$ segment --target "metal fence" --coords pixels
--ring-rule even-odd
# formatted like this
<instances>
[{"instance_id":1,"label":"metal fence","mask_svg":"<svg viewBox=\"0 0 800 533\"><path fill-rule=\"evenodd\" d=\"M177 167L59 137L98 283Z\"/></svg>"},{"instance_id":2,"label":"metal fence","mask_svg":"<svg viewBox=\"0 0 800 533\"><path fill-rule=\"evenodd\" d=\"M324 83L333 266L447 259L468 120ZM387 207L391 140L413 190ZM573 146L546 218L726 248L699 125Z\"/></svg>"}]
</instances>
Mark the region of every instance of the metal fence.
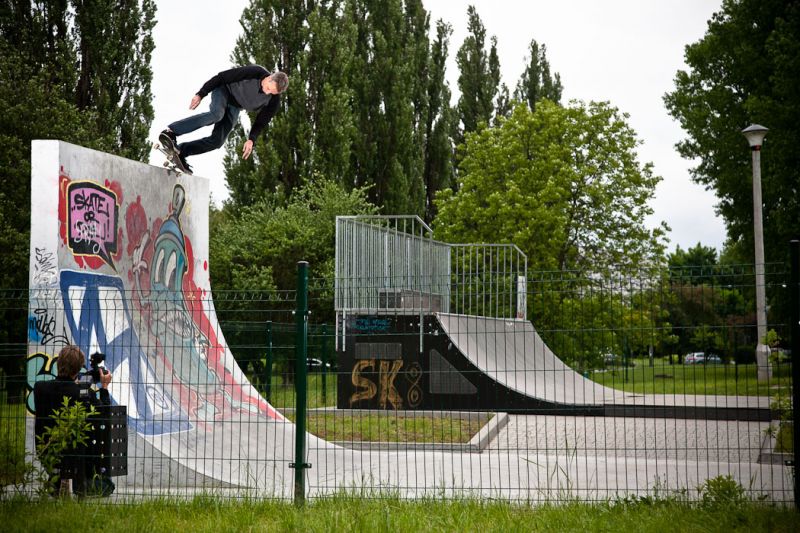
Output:
<instances>
[{"instance_id":1,"label":"metal fence","mask_svg":"<svg viewBox=\"0 0 800 533\"><path fill-rule=\"evenodd\" d=\"M365 497L499 498L528 502L613 499L634 495L671 494L693 500L706 480L727 475L753 498L782 503L794 502L792 380L798 285L787 265L768 265L766 277L772 335L771 378L759 382L754 357L756 337L752 266L652 271L601 278L570 273L526 272L524 260L508 248L446 247L424 251L413 235L426 229L416 226L408 236L381 229L385 240L369 246L394 246L420 257L440 252L448 268L395 286L375 273L389 271L408 281L410 269L375 261L370 272L338 272L338 279L311 279L300 269L296 290L250 293L184 293L151 301L114 287L87 287L36 293L3 291L0 300L8 333L0 348L0 483L4 494L37 491L25 467L33 460L31 387L35 381L55 378L58 352L66 342L79 344L85 352L104 351L114 376L111 391L114 402L128 406L127 475L114 478L116 499L211 492L226 497L315 498L350 490ZM380 296L385 288L437 295L442 299L411 298L413 312ZM12 339L27 330L28 343Z\"/></svg>"}]
</instances>

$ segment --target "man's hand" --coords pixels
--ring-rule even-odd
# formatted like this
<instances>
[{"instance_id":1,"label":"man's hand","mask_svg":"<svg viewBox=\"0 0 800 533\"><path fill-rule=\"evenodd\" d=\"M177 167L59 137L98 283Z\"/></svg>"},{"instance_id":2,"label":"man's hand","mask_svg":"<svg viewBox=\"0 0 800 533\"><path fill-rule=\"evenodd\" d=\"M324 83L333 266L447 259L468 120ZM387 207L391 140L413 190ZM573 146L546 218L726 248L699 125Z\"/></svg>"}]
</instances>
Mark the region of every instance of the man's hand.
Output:
<instances>
[{"instance_id":1,"label":"man's hand","mask_svg":"<svg viewBox=\"0 0 800 533\"><path fill-rule=\"evenodd\" d=\"M248 139L244 144L243 146L243 150L242 155L244 159L248 159L248 158L252 152L254 144L252 140Z\"/></svg>"},{"instance_id":2,"label":"man's hand","mask_svg":"<svg viewBox=\"0 0 800 533\"><path fill-rule=\"evenodd\" d=\"M202 98L198 95L197 94L192 97L192 99L190 105L190 110L193 110L197 108Z\"/></svg>"},{"instance_id":3,"label":"man's hand","mask_svg":"<svg viewBox=\"0 0 800 533\"><path fill-rule=\"evenodd\" d=\"M100 379L101 383L101 387L107 389L112 380L112 375L108 370L102 369L101 370L101 374Z\"/></svg>"}]
</instances>

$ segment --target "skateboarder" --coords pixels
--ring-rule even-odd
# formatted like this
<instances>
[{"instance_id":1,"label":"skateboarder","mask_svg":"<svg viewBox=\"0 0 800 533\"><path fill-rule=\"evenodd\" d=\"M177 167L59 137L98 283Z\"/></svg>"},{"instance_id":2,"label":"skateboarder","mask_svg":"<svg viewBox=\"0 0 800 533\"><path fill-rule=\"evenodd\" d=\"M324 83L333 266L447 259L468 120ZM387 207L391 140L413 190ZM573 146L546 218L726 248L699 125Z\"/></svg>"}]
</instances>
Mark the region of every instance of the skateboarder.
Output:
<instances>
[{"instance_id":1,"label":"skateboarder","mask_svg":"<svg viewBox=\"0 0 800 533\"><path fill-rule=\"evenodd\" d=\"M190 109L195 110L203 98L210 93L211 97L209 111L188 117L171 124L159 134L159 140L165 149L176 152L184 168L184 172L191 173L191 168L186 161L186 157L207 152L221 147L238 119L239 111L243 109L258 113L252 125L248 139L243 145L242 156L246 159L250 156L255 140L277 111L280 103L280 94L284 92L288 86L289 80L285 73L278 71L271 73L260 65L249 65L235 68L221 72L209 79L191 99ZM209 137L178 144L177 137L213 123L214 127Z\"/></svg>"}]
</instances>

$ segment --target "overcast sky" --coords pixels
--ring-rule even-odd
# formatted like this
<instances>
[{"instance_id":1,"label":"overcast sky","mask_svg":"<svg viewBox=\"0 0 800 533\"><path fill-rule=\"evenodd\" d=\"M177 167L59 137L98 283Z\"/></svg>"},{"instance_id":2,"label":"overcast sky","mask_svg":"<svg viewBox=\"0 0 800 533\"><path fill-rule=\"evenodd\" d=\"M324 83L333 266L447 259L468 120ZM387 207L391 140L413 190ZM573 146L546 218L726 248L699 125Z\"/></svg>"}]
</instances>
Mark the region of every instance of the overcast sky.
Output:
<instances>
[{"instance_id":1,"label":"overcast sky","mask_svg":"<svg viewBox=\"0 0 800 533\"><path fill-rule=\"evenodd\" d=\"M431 32L435 32L435 20L442 18L453 26L447 79L457 99L455 52L466 37L467 5L475 5L489 35L497 36L503 82L513 89L523 69L530 39L546 45L551 69L561 74L564 103L571 99L608 101L630 116L629 122L643 143L638 150L640 162L653 162L655 173L663 178L652 204L656 214L646 222L652 226L663 220L672 228L670 250L679 245L685 249L699 243L721 249L725 236L723 221L715 213L716 196L690 181L689 169L694 165L678 156L673 145L685 136L677 123L668 116L661 97L673 88L674 72L685 67L683 59L684 46L703 37L709 17L720 8L721 0L562 0L558 2L491 0L423 0L431 16ZM230 56L241 29L238 20L248 0L174 0L157 2L157 24L154 30L153 83L155 118L151 132L152 140L167 124L190 114L189 100L207 79L217 72L231 67ZM189 159L196 174L210 179L213 198L218 202L228 196L222 165L223 149ZM150 163L161 164L163 156L153 150ZM207 135L211 128L197 132L194 137ZM207 110L207 98L199 109Z\"/></svg>"}]
</instances>

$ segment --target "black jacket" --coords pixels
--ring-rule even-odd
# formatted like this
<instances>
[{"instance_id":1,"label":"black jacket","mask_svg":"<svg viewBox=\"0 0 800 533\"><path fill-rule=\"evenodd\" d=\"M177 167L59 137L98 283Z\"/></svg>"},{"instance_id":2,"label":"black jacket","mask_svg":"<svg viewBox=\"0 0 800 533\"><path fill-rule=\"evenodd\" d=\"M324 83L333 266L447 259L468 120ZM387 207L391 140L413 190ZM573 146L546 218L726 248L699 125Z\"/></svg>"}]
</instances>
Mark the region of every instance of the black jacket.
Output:
<instances>
[{"instance_id":1,"label":"black jacket","mask_svg":"<svg viewBox=\"0 0 800 533\"><path fill-rule=\"evenodd\" d=\"M33 390L36 413L35 418L35 429L36 443L38 444L40 435L43 435L46 429L54 425L52 417L55 410L62 407L64 397L70 398L70 403L80 401L88 406L93 405L98 407L102 405L111 405L108 389L100 388L99 396L86 385L79 384L69 378L59 377L54 380L36 382Z\"/></svg>"},{"instance_id":2,"label":"black jacket","mask_svg":"<svg viewBox=\"0 0 800 533\"><path fill-rule=\"evenodd\" d=\"M276 113L280 103L280 95L273 95L264 93L261 87L261 81L271 74L264 67L257 65L249 65L220 72L207 81L197 93L202 98L218 87L225 87L230 97L230 103L245 110L258 112L250 130L249 139L255 142L260 133Z\"/></svg>"}]
</instances>

